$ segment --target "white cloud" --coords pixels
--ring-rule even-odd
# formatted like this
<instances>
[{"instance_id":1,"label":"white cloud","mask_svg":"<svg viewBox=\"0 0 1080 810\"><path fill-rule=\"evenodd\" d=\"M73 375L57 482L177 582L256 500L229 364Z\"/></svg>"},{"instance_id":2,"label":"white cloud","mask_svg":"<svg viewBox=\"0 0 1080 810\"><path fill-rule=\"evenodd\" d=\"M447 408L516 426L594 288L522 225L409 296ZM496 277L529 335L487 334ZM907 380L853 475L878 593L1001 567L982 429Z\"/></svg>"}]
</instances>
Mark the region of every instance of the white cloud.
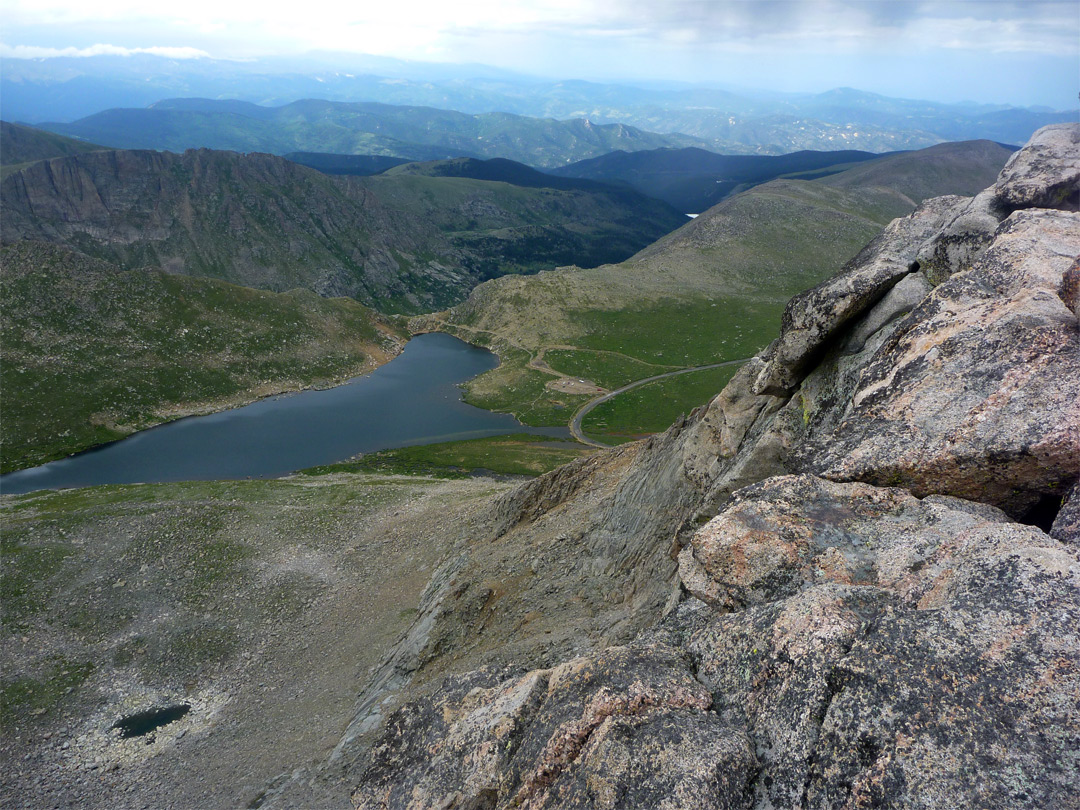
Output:
<instances>
[{"instance_id":1,"label":"white cloud","mask_svg":"<svg viewBox=\"0 0 1080 810\"><path fill-rule=\"evenodd\" d=\"M990 89L1008 75L1031 86L1030 98L1049 98L1040 88L1054 84L1054 98L1076 98L1072 86L1080 60L1080 15L1077 0L452 0L409 0L405 3L329 0L188 0L173 4L148 4L143 0L2 0L5 46L0 45L0 56L30 58L146 53L171 57L241 59L319 51L362 53L425 61L482 63L545 76L594 79L653 78L714 81L755 86L766 80L786 89L854 84L895 75L898 82L921 71L933 76L932 92L978 79ZM142 47L147 42L188 47ZM929 93L914 86L907 93Z\"/></svg>"},{"instance_id":2,"label":"white cloud","mask_svg":"<svg viewBox=\"0 0 1080 810\"><path fill-rule=\"evenodd\" d=\"M144 0L102 0L91 4L69 0L5 0L7 40L59 46L78 41L70 38L71 30L114 32L109 39L135 45L151 31L172 33L169 40L212 48L218 57L323 49L343 50L411 57L440 52L446 59L483 59L485 50L498 39L538 41L557 38L580 42L670 43L704 49L727 48L788 51L792 47L826 53L837 47L854 50L951 48L997 52L1076 53L1079 26L1076 0L933 0L637 0L410 0L406 5L371 1L309 0L300 6L290 0L187 0L178 4L146 4ZM33 40L15 35L20 27L34 30ZM50 42L40 37L49 30L59 38ZM131 48L133 52L152 52L156 49Z\"/></svg>"},{"instance_id":3,"label":"white cloud","mask_svg":"<svg viewBox=\"0 0 1080 810\"><path fill-rule=\"evenodd\" d=\"M0 42L0 57L12 59L36 59L61 57L128 56L139 54L146 54L175 59L186 59L209 58L210 54L205 51L190 47L147 47L129 48L105 44L97 44L83 48L68 47L58 48L19 45L11 46Z\"/></svg>"}]
</instances>

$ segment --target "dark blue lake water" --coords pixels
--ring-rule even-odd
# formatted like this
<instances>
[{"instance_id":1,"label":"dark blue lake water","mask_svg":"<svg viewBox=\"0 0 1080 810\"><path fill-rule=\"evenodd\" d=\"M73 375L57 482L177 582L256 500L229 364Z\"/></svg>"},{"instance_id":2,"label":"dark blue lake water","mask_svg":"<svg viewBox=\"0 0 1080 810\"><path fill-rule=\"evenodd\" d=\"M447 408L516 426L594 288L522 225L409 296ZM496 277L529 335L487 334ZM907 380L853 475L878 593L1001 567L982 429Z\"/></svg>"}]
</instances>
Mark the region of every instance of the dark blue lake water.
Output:
<instances>
[{"instance_id":1,"label":"dark blue lake water","mask_svg":"<svg viewBox=\"0 0 1080 810\"><path fill-rule=\"evenodd\" d=\"M141 432L117 442L58 461L0 477L0 493L17 494L35 490L124 483L278 477L302 468L344 460L356 454L406 446L523 432L569 437L566 428L526 428L510 415L484 411L462 402L459 384L498 365L496 356L445 334L435 333L414 337L397 358L372 373L331 389L290 394L266 399L241 408L205 416L186 418Z\"/></svg>"}]
</instances>

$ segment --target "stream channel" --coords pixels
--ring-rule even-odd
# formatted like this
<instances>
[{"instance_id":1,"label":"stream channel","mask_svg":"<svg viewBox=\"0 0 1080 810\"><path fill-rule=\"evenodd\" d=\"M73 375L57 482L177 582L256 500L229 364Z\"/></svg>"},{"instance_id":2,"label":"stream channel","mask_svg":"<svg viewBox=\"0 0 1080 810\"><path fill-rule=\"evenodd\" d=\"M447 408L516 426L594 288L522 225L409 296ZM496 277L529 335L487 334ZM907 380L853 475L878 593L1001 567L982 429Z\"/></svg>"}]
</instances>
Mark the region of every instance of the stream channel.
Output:
<instances>
[{"instance_id":1,"label":"stream channel","mask_svg":"<svg viewBox=\"0 0 1080 810\"><path fill-rule=\"evenodd\" d=\"M569 438L568 428L529 428L510 415L482 410L462 402L460 384L498 365L494 354L439 332L415 336L399 356L373 372L333 388L274 396L233 410L182 419L133 434L127 438L53 462L0 477L0 490L3 494L107 484L278 477L308 467L342 461L360 453L400 447L493 436L519 432Z\"/></svg>"}]
</instances>

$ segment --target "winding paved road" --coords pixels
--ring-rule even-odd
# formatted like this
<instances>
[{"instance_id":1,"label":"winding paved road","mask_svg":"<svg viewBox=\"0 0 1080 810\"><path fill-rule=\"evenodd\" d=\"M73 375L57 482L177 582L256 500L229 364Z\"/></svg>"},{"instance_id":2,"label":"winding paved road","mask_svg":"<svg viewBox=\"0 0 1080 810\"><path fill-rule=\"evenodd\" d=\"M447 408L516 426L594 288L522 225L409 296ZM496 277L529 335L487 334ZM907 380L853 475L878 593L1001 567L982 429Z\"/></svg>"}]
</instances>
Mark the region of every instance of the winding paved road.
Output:
<instances>
[{"instance_id":1,"label":"winding paved road","mask_svg":"<svg viewBox=\"0 0 1080 810\"><path fill-rule=\"evenodd\" d=\"M743 359L681 369L638 380L591 400L580 408L571 421L569 426L572 434L578 441L588 445L600 448L612 447L586 437L582 430L582 423L583 417L600 404L609 400L620 394L645 384L665 378L710 369L743 364L752 358Z\"/></svg>"}]
</instances>

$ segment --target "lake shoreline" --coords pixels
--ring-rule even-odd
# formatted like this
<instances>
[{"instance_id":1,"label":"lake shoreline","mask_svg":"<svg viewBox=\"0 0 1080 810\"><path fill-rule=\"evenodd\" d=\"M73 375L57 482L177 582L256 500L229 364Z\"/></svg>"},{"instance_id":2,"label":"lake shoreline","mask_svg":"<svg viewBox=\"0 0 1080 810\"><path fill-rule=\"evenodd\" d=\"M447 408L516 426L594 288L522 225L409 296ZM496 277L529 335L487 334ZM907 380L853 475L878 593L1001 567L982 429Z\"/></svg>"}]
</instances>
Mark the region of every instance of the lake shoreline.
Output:
<instances>
[{"instance_id":1,"label":"lake shoreline","mask_svg":"<svg viewBox=\"0 0 1080 810\"><path fill-rule=\"evenodd\" d=\"M406 354L405 346L387 361L329 386L318 383L279 387L255 399L235 398L227 408L207 408L205 413L184 413L147 428L48 463L5 474L0 480L5 495L37 490L114 483L278 477L308 466L334 461L362 452L530 429L511 416L475 408L461 401L460 383L500 364L496 353L438 331L430 340L419 334L405 344L415 346L409 361L377 379L378 373ZM218 439L203 447L203 458L174 435L163 439L160 431L183 431L188 440L218 430ZM269 426L263 436L247 433L251 417ZM298 405L291 402L295 396L338 393L330 398L308 399ZM223 420L247 408L254 408L226 429ZM116 446L137 440L144 443L140 453ZM301 436L306 429L319 435L309 448ZM198 427L189 425L195 419L213 421ZM300 419L296 424L279 425L280 419ZM285 470L284 465L302 457L306 460ZM72 482L72 476L92 476L92 480ZM326 456L333 453L339 440L341 454L332 459ZM396 406L383 401L387 396L400 398ZM307 422L298 415L314 407ZM99 457L103 453L113 461L114 468ZM324 454L308 461L304 453ZM221 475L207 473L220 465ZM358 384L368 385L369 389L352 388Z\"/></svg>"}]
</instances>

